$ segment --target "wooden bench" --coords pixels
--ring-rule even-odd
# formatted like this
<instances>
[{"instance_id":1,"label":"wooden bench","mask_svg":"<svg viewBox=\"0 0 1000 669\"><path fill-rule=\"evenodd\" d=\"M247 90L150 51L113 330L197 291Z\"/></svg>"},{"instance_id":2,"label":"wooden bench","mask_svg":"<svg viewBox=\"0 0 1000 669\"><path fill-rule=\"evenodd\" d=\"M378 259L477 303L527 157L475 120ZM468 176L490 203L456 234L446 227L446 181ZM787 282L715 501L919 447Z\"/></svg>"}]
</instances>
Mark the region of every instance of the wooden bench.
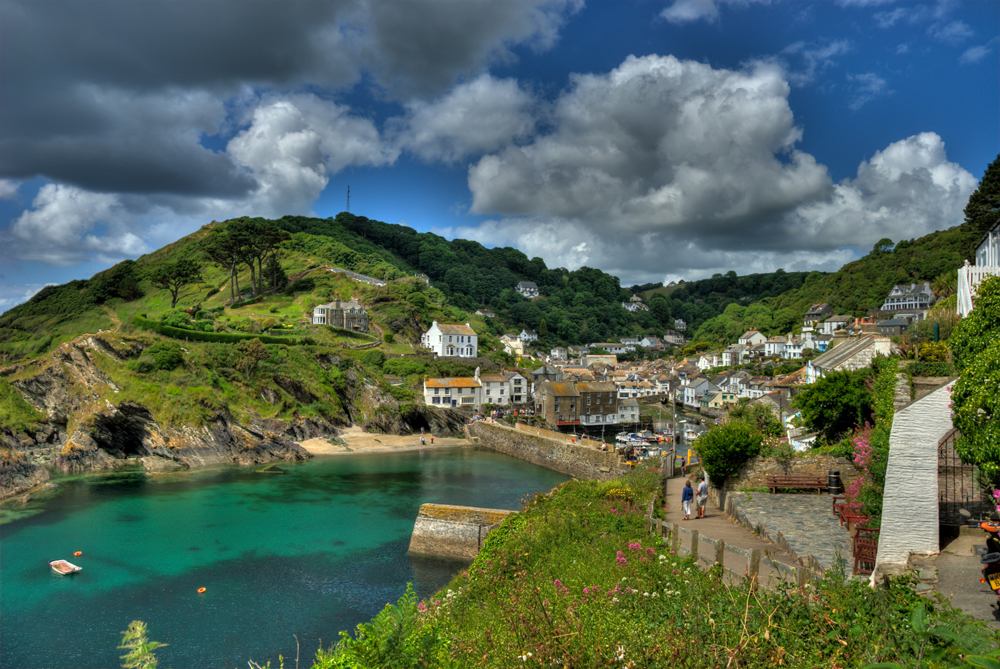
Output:
<instances>
[{"instance_id":1,"label":"wooden bench","mask_svg":"<svg viewBox=\"0 0 1000 669\"><path fill-rule=\"evenodd\" d=\"M817 489L819 492L828 488L828 483L823 476L797 475L769 475L766 477L767 487L771 488L772 492L776 493L778 488L796 488Z\"/></svg>"},{"instance_id":2,"label":"wooden bench","mask_svg":"<svg viewBox=\"0 0 1000 669\"><path fill-rule=\"evenodd\" d=\"M852 551L854 559L853 574L871 574L874 569L876 561L879 533L878 529L858 527L857 532L852 541Z\"/></svg>"}]
</instances>

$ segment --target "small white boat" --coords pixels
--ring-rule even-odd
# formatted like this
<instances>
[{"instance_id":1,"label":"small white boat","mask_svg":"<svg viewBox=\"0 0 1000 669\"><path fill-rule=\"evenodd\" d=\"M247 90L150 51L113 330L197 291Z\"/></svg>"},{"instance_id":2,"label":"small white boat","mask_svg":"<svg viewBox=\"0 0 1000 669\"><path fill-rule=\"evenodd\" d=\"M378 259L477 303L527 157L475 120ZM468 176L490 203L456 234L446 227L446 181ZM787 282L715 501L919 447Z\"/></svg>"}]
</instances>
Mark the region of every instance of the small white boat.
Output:
<instances>
[{"instance_id":1,"label":"small white boat","mask_svg":"<svg viewBox=\"0 0 1000 669\"><path fill-rule=\"evenodd\" d=\"M82 568L71 563L65 560L56 560L48 562L52 570L61 575L65 575L72 574L81 570Z\"/></svg>"}]
</instances>

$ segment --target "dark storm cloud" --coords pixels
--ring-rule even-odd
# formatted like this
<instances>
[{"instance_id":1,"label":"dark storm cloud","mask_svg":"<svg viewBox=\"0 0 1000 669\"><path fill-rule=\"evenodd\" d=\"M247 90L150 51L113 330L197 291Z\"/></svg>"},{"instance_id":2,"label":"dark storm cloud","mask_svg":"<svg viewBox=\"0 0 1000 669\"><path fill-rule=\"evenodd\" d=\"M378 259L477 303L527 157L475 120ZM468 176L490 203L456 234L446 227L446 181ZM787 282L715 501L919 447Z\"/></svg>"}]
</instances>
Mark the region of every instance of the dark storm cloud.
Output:
<instances>
[{"instance_id":1,"label":"dark storm cloud","mask_svg":"<svg viewBox=\"0 0 1000 669\"><path fill-rule=\"evenodd\" d=\"M288 2L258 1L222 2L155 1L137 2L59 2L33 0L5 3L0 32L0 178L28 179L37 176L101 192L162 193L240 197L259 187L258 181L228 157L201 146L202 137L235 135L244 116L239 107L250 91L285 90L343 91L368 73L389 96L444 92L458 77L471 76L498 59L512 58L510 48L520 43L543 49L554 43L567 2L440 3Z\"/></svg>"}]
</instances>

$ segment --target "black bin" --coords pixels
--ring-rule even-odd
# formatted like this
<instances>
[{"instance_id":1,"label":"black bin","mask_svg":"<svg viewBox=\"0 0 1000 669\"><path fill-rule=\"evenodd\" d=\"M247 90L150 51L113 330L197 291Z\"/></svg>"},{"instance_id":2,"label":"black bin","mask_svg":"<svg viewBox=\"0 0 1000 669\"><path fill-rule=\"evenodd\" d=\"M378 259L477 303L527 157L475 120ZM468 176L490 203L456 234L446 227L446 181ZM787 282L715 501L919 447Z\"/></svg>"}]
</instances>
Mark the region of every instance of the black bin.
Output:
<instances>
[{"instance_id":1,"label":"black bin","mask_svg":"<svg viewBox=\"0 0 1000 669\"><path fill-rule=\"evenodd\" d=\"M832 495L840 495L844 493L844 489L840 478L840 474L839 470L828 470L828 492Z\"/></svg>"}]
</instances>

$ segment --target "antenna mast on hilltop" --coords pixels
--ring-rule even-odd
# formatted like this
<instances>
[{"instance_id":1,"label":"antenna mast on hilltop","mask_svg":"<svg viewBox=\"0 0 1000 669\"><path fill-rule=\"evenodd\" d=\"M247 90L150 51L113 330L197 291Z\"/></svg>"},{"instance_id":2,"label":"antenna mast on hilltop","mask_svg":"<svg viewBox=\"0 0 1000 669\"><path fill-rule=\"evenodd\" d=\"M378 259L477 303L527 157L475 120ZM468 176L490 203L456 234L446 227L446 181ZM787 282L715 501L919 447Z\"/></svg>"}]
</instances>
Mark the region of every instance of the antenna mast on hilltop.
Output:
<instances>
[{"instance_id":1,"label":"antenna mast on hilltop","mask_svg":"<svg viewBox=\"0 0 1000 669\"><path fill-rule=\"evenodd\" d=\"M346 212L350 214L350 187L348 184L347 189L347 193Z\"/></svg>"}]
</instances>

